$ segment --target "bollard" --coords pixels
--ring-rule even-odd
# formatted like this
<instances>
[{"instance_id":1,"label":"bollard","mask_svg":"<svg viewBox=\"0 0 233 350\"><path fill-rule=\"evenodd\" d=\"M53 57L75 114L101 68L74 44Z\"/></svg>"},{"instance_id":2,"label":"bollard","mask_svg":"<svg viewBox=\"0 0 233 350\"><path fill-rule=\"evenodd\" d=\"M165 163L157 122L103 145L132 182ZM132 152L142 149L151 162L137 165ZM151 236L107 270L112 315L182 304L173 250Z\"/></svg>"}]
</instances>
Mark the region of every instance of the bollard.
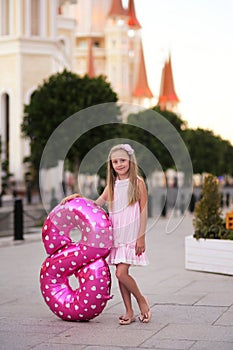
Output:
<instances>
[{"instance_id":1,"label":"bollard","mask_svg":"<svg viewBox=\"0 0 233 350\"><path fill-rule=\"evenodd\" d=\"M22 199L15 199L14 206L14 240L23 240L23 204Z\"/></svg>"},{"instance_id":2,"label":"bollard","mask_svg":"<svg viewBox=\"0 0 233 350\"><path fill-rule=\"evenodd\" d=\"M26 192L27 204L29 204L29 206L32 202L31 187L30 183L27 183L26 188Z\"/></svg>"},{"instance_id":3,"label":"bollard","mask_svg":"<svg viewBox=\"0 0 233 350\"><path fill-rule=\"evenodd\" d=\"M165 195L163 194L161 197L161 210L162 208L161 215L164 217L166 217L167 213L167 200Z\"/></svg>"}]
</instances>

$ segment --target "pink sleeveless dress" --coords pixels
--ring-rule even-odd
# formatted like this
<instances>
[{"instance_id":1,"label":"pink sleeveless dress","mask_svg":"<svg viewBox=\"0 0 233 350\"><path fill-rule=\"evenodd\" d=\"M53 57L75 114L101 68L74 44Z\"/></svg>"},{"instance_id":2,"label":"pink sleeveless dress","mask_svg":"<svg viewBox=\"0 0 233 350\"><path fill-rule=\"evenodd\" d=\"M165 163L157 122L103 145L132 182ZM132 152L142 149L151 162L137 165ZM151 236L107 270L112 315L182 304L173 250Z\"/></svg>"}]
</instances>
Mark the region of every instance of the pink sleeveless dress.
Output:
<instances>
[{"instance_id":1,"label":"pink sleeveless dress","mask_svg":"<svg viewBox=\"0 0 233 350\"><path fill-rule=\"evenodd\" d=\"M114 197L113 210L109 213L113 226L113 246L111 249L110 254L108 258L108 263L114 265L121 263L124 263L132 265L139 265L143 266L148 264L148 259L145 252L141 256L136 256L135 251L136 239L137 241L140 225L140 207L138 202L132 205L128 205L128 193L129 179L121 180L117 179L115 183L114 190Z\"/></svg>"}]
</instances>

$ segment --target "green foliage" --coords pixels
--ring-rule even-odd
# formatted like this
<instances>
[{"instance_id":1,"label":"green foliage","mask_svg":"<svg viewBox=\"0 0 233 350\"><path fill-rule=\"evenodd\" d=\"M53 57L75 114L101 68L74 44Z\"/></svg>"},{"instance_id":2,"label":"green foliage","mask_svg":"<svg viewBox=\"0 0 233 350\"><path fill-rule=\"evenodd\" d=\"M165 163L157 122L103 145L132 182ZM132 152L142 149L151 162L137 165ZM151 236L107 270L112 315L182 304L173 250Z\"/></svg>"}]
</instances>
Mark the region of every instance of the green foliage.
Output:
<instances>
[{"instance_id":1,"label":"green foliage","mask_svg":"<svg viewBox=\"0 0 233 350\"><path fill-rule=\"evenodd\" d=\"M208 172L216 175L217 176L225 174L229 174L233 175L233 146L227 140L222 140L219 136L215 136L212 131L199 128L195 130L191 129L186 129L183 133L183 138L189 151L193 166L194 173L199 173Z\"/></svg>"},{"instance_id":2,"label":"green foliage","mask_svg":"<svg viewBox=\"0 0 233 350\"><path fill-rule=\"evenodd\" d=\"M186 129L187 125L187 123L179 116L173 112L165 110L161 110L160 107L156 106L151 109L160 114L168 120L176 129L179 133L182 133L183 130Z\"/></svg>"},{"instance_id":3,"label":"green foliage","mask_svg":"<svg viewBox=\"0 0 233 350\"><path fill-rule=\"evenodd\" d=\"M129 124L127 129L128 137L142 144L149 150L153 153L156 158L163 169L172 168L175 166L171 155L165 145L169 143L169 139L170 135L165 131L161 121L158 117L157 119L157 114L149 110L145 110L136 114L129 115L128 120ZM164 143L157 137L156 137L147 130L156 130L160 130L159 135L164 138ZM152 164L148 158L148 162L146 166L150 173L155 170L154 168L155 164ZM137 157L138 160L145 158L144 153L136 149ZM146 162L146 159L143 160ZM165 141L168 140L168 142Z\"/></svg>"},{"instance_id":4,"label":"green foliage","mask_svg":"<svg viewBox=\"0 0 233 350\"><path fill-rule=\"evenodd\" d=\"M109 83L101 76L94 78L90 78L87 76L81 77L71 72L65 70L61 73L57 73L49 77L34 93L29 104L24 107L24 117L22 125L22 131L24 136L30 138L31 150L31 155L30 160L37 177L42 153L49 138L53 132L65 119L78 112L91 106L104 103L117 101L117 95L112 89ZM84 136L79 144L74 145L73 149L69 153L69 160L78 162L83 155L95 144L99 142L100 137L100 130L96 131L92 130ZM113 128L104 125L101 134L113 133ZM61 132L60 139L68 138L70 136ZM54 166L57 164L48 164L48 166ZM57 152L59 152L59 145L57 145ZM117 110L113 112L117 115ZM102 118L97 115L96 118ZM51 155L51 160L54 158Z\"/></svg>"},{"instance_id":5,"label":"green foliage","mask_svg":"<svg viewBox=\"0 0 233 350\"><path fill-rule=\"evenodd\" d=\"M201 238L226 239L233 239L233 230L226 230L225 223L222 217L221 200L221 196L218 189L218 181L216 177L212 175L209 175L205 177L200 201L197 202L195 207L194 214L193 224L195 229L194 237L197 239Z\"/></svg>"}]
</instances>

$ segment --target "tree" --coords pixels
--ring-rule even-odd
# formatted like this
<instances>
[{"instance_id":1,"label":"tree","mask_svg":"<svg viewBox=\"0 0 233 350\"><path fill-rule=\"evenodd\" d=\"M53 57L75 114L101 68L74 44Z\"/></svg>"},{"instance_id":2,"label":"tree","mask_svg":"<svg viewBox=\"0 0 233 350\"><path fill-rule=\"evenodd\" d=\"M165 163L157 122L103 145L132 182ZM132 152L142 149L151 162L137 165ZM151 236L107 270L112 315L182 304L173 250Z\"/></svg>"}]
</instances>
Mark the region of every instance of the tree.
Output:
<instances>
[{"instance_id":1,"label":"tree","mask_svg":"<svg viewBox=\"0 0 233 350\"><path fill-rule=\"evenodd\" d=\"M31 152L31 164L36 171L37 177L39 168L41 156L44 148L53 131L66 119L75 113L94 105L109 102L117 102L117 96L103 76L90 78L86 75L81 77L71 72L65 70L61 73L57 73L51 76L41 84L32 96L29 104L24 107L24 117L22 125L22 131L24 136L30 138ZM82 141L71 150L68 156L70 160L79 163L81 157L88 151L89 147L97 142L101 134L102 138L104 134L113 132L113 128L107 125L101 130L94 130L82 136ZM62 134L61 137L68 139L69 135ZM115 117L117 122L117 112L115 109ZM54 164L48 164L49 167Z\"/></svg>"},{"instance_id":2,"label":"tree","mask_svg":"<svg viewBox=\"0 0 233 350\"><path fill-rule=\"evenodd\" d=\"M182 131L187 128L187 122L185 121L179 116L175 113L167 110L161 110L159 106L156 106L151 109L160 114L168 120L176 129L181 135L182 133Z\"/></svg>"},{"instance_id":3,"label":"tree","mask_svg":"<svg viewBox=\"0 0 233 350\"><path fill-rule=\"evenodd\" d=\"M233 168L233 148L228 141L222 140L219 136L215 136L211 130L205 130L201 128L197 128L196 130L192 129L186 129L183 133L183 137L190 154L192 161L193 165L194 173L199 173L208 172L216 175L217 176L228 173L228 174L232 174Z\"/></svg>"},{"instance_id":4,"label":"tree","mask_svg":"<svg viewBox=\"0 0 233 350\"><path fill-rule=\"evenodd\" d=\"M182 135L183 130L186 124L179 116L172 112L167 111L163 111L158 107L154 107L149 110L145 110L138 113L129 115L128 122L139 126L137 127L133 126L129 126L128 131L129 135L133 136L135 140L141 143L149 149L154 155L158 159L159 163L164 170L171 168L175 168L178 164L174 164L174 160L170 152L171 148L174 150L180 148L180 144L177 143L178 135ZM152 171L154 171L154 164L151 164L149 159L147 166ZM144 130L156 130L158 137L156 137L149 132ZM144 156L144 154L137 153L139 158Z\"/></svg>"}]
</instances>

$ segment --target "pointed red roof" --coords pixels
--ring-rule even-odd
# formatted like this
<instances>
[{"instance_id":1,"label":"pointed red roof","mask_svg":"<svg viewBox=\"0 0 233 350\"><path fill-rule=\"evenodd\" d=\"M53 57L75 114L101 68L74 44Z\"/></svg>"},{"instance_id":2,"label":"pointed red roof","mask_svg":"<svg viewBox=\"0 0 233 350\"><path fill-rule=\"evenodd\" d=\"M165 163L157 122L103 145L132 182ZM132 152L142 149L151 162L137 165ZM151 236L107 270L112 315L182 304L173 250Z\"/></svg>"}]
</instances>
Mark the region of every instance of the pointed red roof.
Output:
<instances>
[{"instance_id":1,"label":"pointed red roof","mask_svg":"<svg viewBox=\"0 0 233 350\"><path fill-rule=\"evenodd\" d=\"M122 1L120 0L112 0L112 2L110 10L108 16L112 17L119 16L125 16L126 14L126 12L122 5Z\"/></svg>"},{"instance_id":2,"label":"pointed red roof","mask_svg":"<svg viewBox=\"0 0 233 350\"><path fill-rule=\"evenodd\" d=\"M142 44L142 41L140 44L139 60L139 64L138 75L136 83L134 90L132 94L134 97L145 98L143 97L152 98L153 96L148 84L146 70L144 56Z\"/></svg>"},{"instance_id":3,"label":"pointed red roof","mask_svg":"<svg viewBox=\"0 0 233 350\"><path fill-rule=\"evenodd\" d=\"M92 43L92 39L90 36L88 39L88 46L87 63L87 76L88 74L89 78L91 78L95 77L94 66L93 58Z\"/></svg>"},{"instance_id":4,"label":"pointed red roof","mask_svg":"<svg viewBox=\"0 0 233 350\"><path fill-rule=\"evenodd\" d=\"M128 25L133 28L136 29L140 29L141 27L141 26L136 16L134 1L135 0L129 0L128 11L128 17L129 15L128 21Z\"/></svg>"},{"instance_id":5,"label":"pointed red roof","mask_svg":"<svg viewBox=\"0 0 233 350\"><path fill-rule=\"evenodd\" d=\"M170 104L174 106L179 103L179 100L175 91L174 83L173 79L172 66L171 61L171 57L169 54L169 59L165 63L163 68L161 82L159 99L158 104L162 110L163 109L166 108L167 104Z\"/></svg>"}]
</instances>

